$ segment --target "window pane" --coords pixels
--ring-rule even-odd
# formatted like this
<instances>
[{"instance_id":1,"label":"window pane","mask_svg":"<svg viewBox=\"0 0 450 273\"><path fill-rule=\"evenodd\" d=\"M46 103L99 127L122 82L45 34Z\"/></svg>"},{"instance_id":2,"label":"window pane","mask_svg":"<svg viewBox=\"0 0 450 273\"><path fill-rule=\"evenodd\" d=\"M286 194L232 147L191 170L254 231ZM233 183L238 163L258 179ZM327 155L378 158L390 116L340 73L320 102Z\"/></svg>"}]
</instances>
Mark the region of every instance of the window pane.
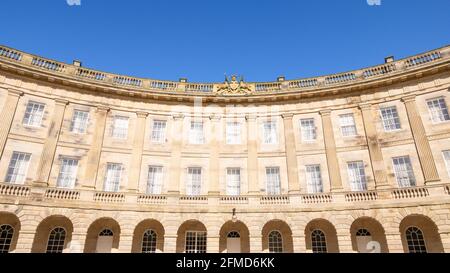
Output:
<instances>
[{"instance_id":1,"label":"window pane","mask_svg":"<svg viewBox=\"0 0 450 273\"><path fill-rule=\"evenodd\" d=\"M448 121L450 120L450 118L447 106L444 98L438 98L427 101L427 103L431 116L433 122L438 123Z\"/></svg>"},{"instance_id":2,"label":"window pane","mask_svg":"<svg viewBox=\"0 0 450 273\"><path fill-rule=\"evenodd\" d=\"M409 253L427 253L426 245L425 242L422 230L416 227L411 227L406 230L406 236L408 247Z\"/></svg>"},{"instance_id":3,"label":"window pane","mask_svg":"<svg viewBox=\"0 0 450 273\"><path fill-rule=\"evenodd\" d=\"M236 122L231 122L227 123L226 135L227 139L227 144L233 144L231 145L241 144L241 124Z\"/></svg>"},{"instance_id":4,"label":"window pane","mask_svg":"<svg viewBox=\"0 0 450 273\"><path fill-rule=\"evenodd\" d=\"M104 191L109 192L118 192L120 187L120 183L122 170L122 164L110 163L108 163L107 166L106 178L104 187Z\"/></svg>"},{"instance_id":5,"label":"window pane","mask_svg":"<svg viewBox=\"0 0 450 273\"><path fill-rule=\"evenodd\" d=\"M89 112L85 111L83 111L75 110L74 113L71 124L71 132L75 133L84 134L86 131L87 126L89 117Z\"/></svg>"},{"instance_id":6,"label":"window pane","mask_svg":"<svg viewBox=\"0 0 450 273\"><path fill-rule=\"evenodd\" d=\"M112 137L121 139L125 139L128 137L128 133L129 117L117 116L114 118L112 129Z\"/></svg>"},{"instance_id":7,"label":"window pane","mask_svg":"<svg viewBox=\"0 0 450 273\"><path fill-rule=\"evenodd\" d=\"M77 175L78 164L78 160L74 159L67 158L63 158L61 161L61 166L58 178L57 185L58 187L62 188L66 188L70 189L74 188Z\"/></svg>"},{"instance_id":8,"label":"window pane","mask_svg":"<svg viewBox=\"0 0 450 273\"><path fill-rule=\"evenodd\" d=\"M0 254L4 253L8 253L10 250L11 245L14 232L14 228L9 225L1 225L0 228Z\"/></svg>"},{"instance_id":9,"label":"window pane","mask_svg":"<svg viewBox=\"0 0 450 273\"><path fill-rule=\"evenodd\" d=\"M343 114L345 115L340 115L340 118L341 132L343 136L355 136L357 135L357 131L353 114Z\"/></svg>"},{"instance_id":10,"label":"window pane","mask_svg":"<svg viewBox=\"0 0 450 273\"><path fill-rule=\"evenodd\" d=\"M367 189L367 184L366 180L365 169L363 161L357 161L355 162L349 162L348 165L348 170L349 180L350 186L352 191L366 191Z\"/></svg>"},{"instance_id":11,"label":"window pane","mask_svg":"<svg viewBox=\"0 0 450 273\"><path fill-rule=\"evenodd\" d=\"M400 121L396 107L387 107L385 108L381 108L381 114L383 122L384 130L386 131L390 131L397 130L401 129Z\"/></svg>"},{"instance_id":12,"label":"window pane","mask_svg":"<svg viewBox=\"0 0 450 273\"><path fill-rule=\"evenodd\" d=\"M190 144L204 144L203 126L203 122L191 122L191 125L189 139Z\"/></svg>"},{"instance_id":13,"label":"window pane","mask_svg":"<svg viewBox=\"0 0 450 273\"><path fill-rule=\"evenodd\" d=\"M266 181L267 189L267 194L270 195L280 195L281 193L281 184L280 179L279 168L277 167L268 167L270 168L266 168L266 177L267 183Z\"/></svg>"},{"instance_id":14,"label":"window pane","mask_svg":"<svg viewBox=\"0 0 450 273\"><path fill-rule=\"evenodd\" d=\"M186 194L194 196L202 194L201 193L201 187L202 179L201 181L202 172L201 168L188 168L188 173L186 189Z\"/></svg>"},{"instance_id":15,"label":"window pane","mask_svg":"<svg viewBox=\"0 0 450 273\"><path fill-rule=\"evenodd\" d=\"M327 246L325 234L320 230L315 230L311 233L312 249L313 253L327 253Z\"/></svg>"},{"instance_id":16,"label":"window pane","mask_svg":"<svg viewBox=\"0 0 450 273\"><path fill-rule=\"evenodd\" d=\"M186 233L185 252L188 253L206 253L207 241L207 236L206 232L194 231L188 231Z\"/></svg>"},{"instance_id":17,"label":"window pane","mask_svg":"<svg viewBox=\"0 0 450 273\"><path fill-rule=\"evenodd\" d=\"M302 141L309 142L307 141L312 141L316 140L317 137L316 132L316 128L314 119L304 119L300 121L301 125L301 129Z\"/></svg>"},{"instance_id":18,"label":"window pane","mask_svg":"<svg viewBox=\"0 0 450 273\"><path fill-rule=\"evenodd\" d=\"M272 231L269 235L268 239L269 243L269 252L272 253L282 253L283 251L283 245L282 236L280 232L276 231Z\"/></svg>"},{"instance_id":19,"label":"window pane","mask_svg":"<svg viewBox=\"0 0 450 273\"><path fill-rule=\"evenodd\" d=\"M24 184L26 177L31 156L31 154L18 152L13 152L9 165L6 178L5 179L6 182L16 184Z\"/></svg>"},{"instance_id":20,"label":"window pane","mask_svg":"<svg viewBox=\"0 0 450 273\"><path fill-rule=\"evenodd\" d=\"M165 141L166 122L167 121L162 121L156 120L153 122L152 137L151 135L152 141L152 142L157 143L164 143Z\"/></svg>"},{"instance_id":21,"label":"window pane","mask_svg":"<svg viewBox=\"0 0 450 273\"><path fill-rule=\"evenodd\" d=\"M41 103L33 102L28 102L27 106L23 121L23 125L37 127L41 126L41 124L44 112L45 105Z\"/></svg>"},{"instance_id":22,"label":"window pane","mask_svg":"<svg viewBox=\"0 0 450 273\"><path fill-rule=\"evenodd\" d=\"M399 187L412 187L416 186L416 182L414 174L409 156L403 156L405 157L401 157L393 158L393 163L396 180L397 180Z\"/></svg>"},{"instance_id":23,"label":"window pane","mask_svg":"<svg viewBox=\"0 0 450 273\"><path fill-rule=\"evenodd\" d=\"M275 122L264 122L263 126L264 138L264 143L267 144L277 144L278 141L277 136L277 127Z\"/></svg>"},{"instance_id":24,"label":"window pane","mask_svg":"<svg viewBox=\"0 0 450 273\"><path fill-rule=\"evenodd\" d=\"M317 193L322 193L323 191L323 187L321 175L320 165L309 165L307 166L306 167L306 177L308 193L312 194Z\"/></svg>"},{"instance_id":25,"label":"window pane","mask_svg":"<svg viewBox=\"0 0 450 273\"><path fill-rule=\"evenodd\" d=\"M240 177L240 169L238 168L231 168L227 169L227 179L226 177L227 183L227 195L240 195L240 182L241 184Z\"/></svg>"},{"instance_id":26,"label":"window pane","mask_svg":"<svg viewBox=\"0 0 450 273\"><path fill-rule=\"evenodd\" d=\"M160 194L162 193L163 173L163 167L159 166L151 166L149 167L148 178L148 186L147 193L150 194Z\"/></svg>"},{"instance_id":27,"label":"window pane","mask_svg":"<svg viewBox=\"0 0 450 273\"><path fill-rule=\"evenodd\" d=\"M144 234L143 236L142 247L142 253L155 253L156 251L157 235L155 231L151 230L147 230Z\"/></svg>"},{"instance_id":28,"label":"window pane","mask_svg":"<svg viewBox=\"0 0 450 273\"><path fill-rule=\"evenodd\" d=\"M448 151L444 151L443 154L445 162L447 169L448 174L450 177L450 150L446 150Z\"/></svg>"},{"instance_id":29,"label":"window pane","mask_svg":"<svg viewBox=\"0 0 450 273\"><path fill-rule=\"evenodd\" d=\"M50 233L48 241L46 253L62 253L64 249L65 238L66 236L66 231L62 228L58 227L58 228L53 229Z\"/></svg>"}]
</instances>

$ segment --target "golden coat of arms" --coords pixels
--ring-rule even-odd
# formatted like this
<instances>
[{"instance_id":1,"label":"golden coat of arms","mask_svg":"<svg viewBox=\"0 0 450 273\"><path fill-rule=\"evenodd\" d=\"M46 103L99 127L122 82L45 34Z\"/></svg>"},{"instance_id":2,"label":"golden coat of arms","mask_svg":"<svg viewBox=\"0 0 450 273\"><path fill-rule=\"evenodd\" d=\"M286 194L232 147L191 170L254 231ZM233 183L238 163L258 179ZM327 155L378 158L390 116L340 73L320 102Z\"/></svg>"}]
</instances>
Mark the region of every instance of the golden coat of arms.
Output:
<instances>
[{"instance_id":1,"label":"golden coat of arms","mask_svg":"<svg viewBox=\"0 0 450 273\"><path fill-rule=\"evenodd\" d=\"M245 83L243 77L240 77L239 81L237 80L237 76L232 75L234 76L231 76L231 80L227 77L225 77L225 82L222 84L218 85L216 93L219 95L245 95L249 94L253 91L252 90L251 86Z\"/></svg>"}]
</instances>

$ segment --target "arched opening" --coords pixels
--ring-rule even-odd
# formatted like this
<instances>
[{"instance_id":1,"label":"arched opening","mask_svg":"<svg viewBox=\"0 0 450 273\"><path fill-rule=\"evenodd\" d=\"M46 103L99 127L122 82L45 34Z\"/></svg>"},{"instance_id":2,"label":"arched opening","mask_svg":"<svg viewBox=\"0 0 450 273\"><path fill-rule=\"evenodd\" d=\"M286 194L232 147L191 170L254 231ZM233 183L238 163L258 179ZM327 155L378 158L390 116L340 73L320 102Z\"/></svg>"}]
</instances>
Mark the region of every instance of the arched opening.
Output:
<instances>
[{"instance_id":1,"label":"arched opening","mask_svg":"<svg viewBox=\"0 0 450 273\"><path fill-rule=\"evenodd\" d=\"M36 232L31 252L34 253L62 253L68 251L71 242L73 229L73 224L67 217L63 216L50 216L43 220L39 225Z\"/></svg>"},{"instance_id":2,"label":"arched opening","mask_svg":"<svg viewBox=\"0 0 450 273\"><path fill-rule=\"evenodd\" d=\"M181 225L178 230L177 235L177 250L176 248L177 253L207 253L207 230L203 223L196 220L188 220Z\"/></svg>"},{"instance_id":3,"label":"arched opening","mask_svg":"<svg viewBox=\"0 0 450 273\"><path fill-rule=\"evenodd\" d=\"M324 219L315 219L308 223L305 230L306 249L314 253L339 253L339 249L337 235L335 227L328 221Z\"/></svg>"},{"instance_id":4,"label":"arched opening","mask_svg":"<svg viewBox=\"0 0 450 273\"><path fill-rule=\"evenodd\" d=\"M350 230L351 234L352 246L353 250L360 253L388 253L388 247L387 243L384 229L380 223L376 220L372 218L368 217L362 217L355 220L352 224Z\"/></svg>"},{"instance_id":5,"label":"arched opening","mask_svg":"<svg viewBox=\"0 0 450 273\"><path fill-rule=\"evenodd\" d=\"M231 221L227 221L222 227L220 231L219 252L222 253L250 253L250 242L249 231L246 225L239 221L235 222Z\"/></svg>"},{"instance_id":6,"label":"arched opening","mask_svg":"<svg viewBox=\"0 0 450 273\"><path fill-rule=\"evenodd\" d=\"M93 222L88 228L85 246L84 253L110 253L115 252L118 250L120 238L120 227L118 223L114 219L108 218L102 218Z\"/></svg>"},{"instance_id":7,"label":"arched opening","mask_svg":"<svg viewBox=\"0 0 450 273\"><path fill-rule=\"evenodd\" d=\"M265 224L262 230L262 252L283 253L293 253L293 245L292 232L288 224L283 221L279 220L272 220Z\"/></svg>"},{"instance_id":8,"label":"arched opening","mask_svg":"<svg viewBox=\"0 0 450 273\"><path fill-rule=\"evenodd\" d=\"M403 248L405 253L444 253L443 245L436 225L429 217L422 215L411 215L406 217L401 221L400 226L400 231L402 239Z\"/></svg>"},{"instance_id":9,"label":"arched opening","mask_svg":"<svg viewBox=\"0 0 450 273\"><path fill-rule=\"evenodd\" d=\"M9 213L4 213L0 212L0 253L7 253L14 252L16 248L18 236L21 227L19 218L13 214Z\"/></svg>"},{"instance_id":10,"label":"arched opening","mask_svg":"<svg viewBox=\"0 0 450 273\"><path fill-rule=\"evenodd\" d=\"M164 239L165 231L162 224L158 220L148 219L139 223L135 228L133 236L132 253L158 253L163 252L164 248Z\"/></svg>"}]
</instances>

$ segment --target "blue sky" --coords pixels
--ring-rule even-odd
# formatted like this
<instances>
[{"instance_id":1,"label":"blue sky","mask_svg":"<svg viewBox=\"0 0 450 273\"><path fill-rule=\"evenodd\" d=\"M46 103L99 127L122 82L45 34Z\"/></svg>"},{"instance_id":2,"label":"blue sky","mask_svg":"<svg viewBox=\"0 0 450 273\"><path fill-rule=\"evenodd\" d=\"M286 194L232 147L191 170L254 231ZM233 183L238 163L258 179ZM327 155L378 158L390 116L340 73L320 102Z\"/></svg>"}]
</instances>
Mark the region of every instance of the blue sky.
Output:
<instances>
[{"instance_id":1,"label":"blue sky","mask_svg":"<svg viewBox=\"0 0 450 273\"><path fill-rule=\"evenodd\" d=\"M271 81L282 75L292 79L342 72L382 63L385 56L392 55L400 58L450 44L450 0L381 0L381 6L369 6L366 0L155 0L81 0L81 6L69 6L66 0L1 0L0 16L2 25L0 29L0 44L70 63L75 59L83 60L83 66L109 72L156 79L177 80L181 77L186 77L192 82L204 81L209 82L223 81L224 73L244 75L247 81Z\"/></svg>"}]
</instances>

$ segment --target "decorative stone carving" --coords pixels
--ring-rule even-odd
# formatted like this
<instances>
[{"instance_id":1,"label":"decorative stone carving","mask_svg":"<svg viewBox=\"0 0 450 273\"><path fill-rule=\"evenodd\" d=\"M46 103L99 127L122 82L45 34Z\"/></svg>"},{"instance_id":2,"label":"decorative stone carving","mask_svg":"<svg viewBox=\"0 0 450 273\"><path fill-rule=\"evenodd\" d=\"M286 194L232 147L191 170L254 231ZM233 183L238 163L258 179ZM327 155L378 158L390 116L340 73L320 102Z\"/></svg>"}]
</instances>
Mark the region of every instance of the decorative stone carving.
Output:
<instances>
[{"instance_id":1,"label":"decorative stone carving","mask_svg":"<svg viewBox=\"0 0 450 273\"><path fill-rule=\"evenodd\" d=\"M219 84L216 91L217 95L246 95L252 93L252 89L250 85L245 83L243 77L240 77L239 81L237 80L237 76L233 75L231 78L231 80L227 77L225 77L225 81L223 84Z\"/></svg>"}]
</instances>

